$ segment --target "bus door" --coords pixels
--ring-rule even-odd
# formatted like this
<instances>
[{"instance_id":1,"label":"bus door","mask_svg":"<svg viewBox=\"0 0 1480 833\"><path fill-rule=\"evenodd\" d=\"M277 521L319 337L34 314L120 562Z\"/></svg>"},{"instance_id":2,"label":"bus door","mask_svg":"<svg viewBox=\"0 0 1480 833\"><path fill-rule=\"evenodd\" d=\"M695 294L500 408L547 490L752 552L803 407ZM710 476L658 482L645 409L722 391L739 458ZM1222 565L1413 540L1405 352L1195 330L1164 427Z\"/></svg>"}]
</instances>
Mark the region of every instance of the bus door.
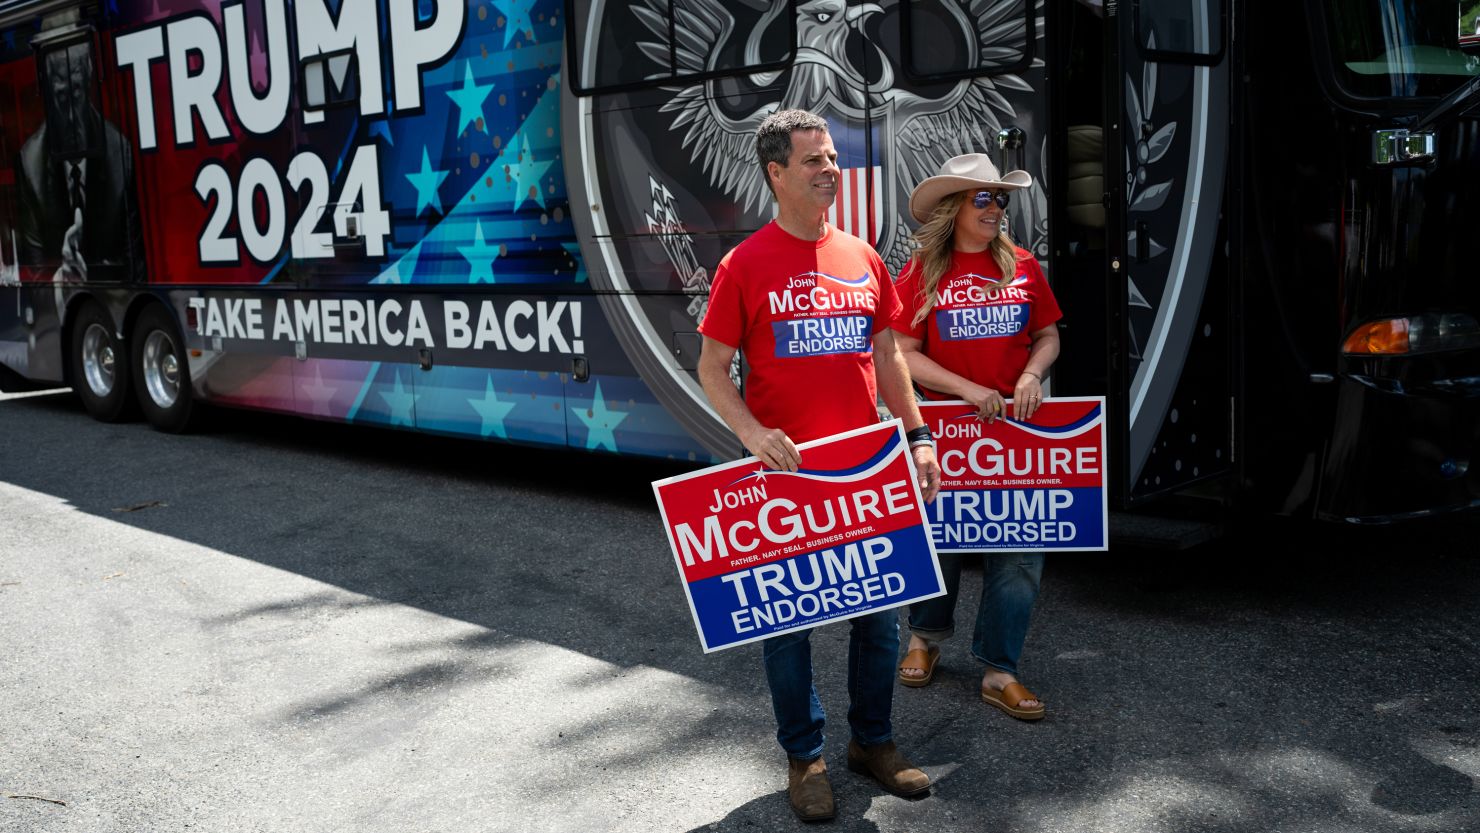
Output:
<instances>
[{"instance_id":1,"label":"bus door","mask_svg":"<svg viewBox=\"0 0 1480 833\"><path fill-rule=\"evenodd\" d=\"M1107 216L1107 254L1111 282L1108 392L1112 417L1123 429L1111 431L1110 460L1120 475L1111 485L1123 507L1229 471L1235 450L1231 440L1233 402L1229 348L1228 253L1224 215L1229 132L1229 13L1224 0L1141 0L1135 3L1105 3L1107 92L1116 103L1105 132L1105 177L1111 209Z\"/></svg>"}]
</instances>

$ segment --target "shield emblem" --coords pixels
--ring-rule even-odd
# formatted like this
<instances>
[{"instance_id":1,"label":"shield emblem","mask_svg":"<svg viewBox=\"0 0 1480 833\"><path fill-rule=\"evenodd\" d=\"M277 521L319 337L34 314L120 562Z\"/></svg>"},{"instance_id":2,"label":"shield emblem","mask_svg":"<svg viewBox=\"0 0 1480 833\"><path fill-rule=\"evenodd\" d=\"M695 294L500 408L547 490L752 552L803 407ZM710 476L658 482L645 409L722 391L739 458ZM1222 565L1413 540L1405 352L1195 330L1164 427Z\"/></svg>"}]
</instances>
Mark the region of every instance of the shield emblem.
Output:
<instances>
[{"instance_id":1,"label":"shield emblem","mask_svg":"<svg viewBox=\"0 0 1480 833\"><path fill-rule=\"evenodd\" d=\"M842 169L837 200L828 212L828 221L840 229L864 240L872 246L878 247L879 235L883 228L883 195L878 193L881 186L881 166Z\"/></svg>"},{"instance_id":2,"label":"shield emblem","mask_svg":"<svg viewBox=\"0 0 1480 833\"><path fill-rule=\"evenodd\" d=\"M841 174L837 199L826 217L833 225L867 242L888 260L890 247L898 244L895 231L903 219L895 216L897 205L894 170L891 158L893 105L887 102L875 105L866 113L850 107L834 107L829 99L828 105L815 111L828 122L839 157L838 162Z\"/></svg>"}]
</instances>

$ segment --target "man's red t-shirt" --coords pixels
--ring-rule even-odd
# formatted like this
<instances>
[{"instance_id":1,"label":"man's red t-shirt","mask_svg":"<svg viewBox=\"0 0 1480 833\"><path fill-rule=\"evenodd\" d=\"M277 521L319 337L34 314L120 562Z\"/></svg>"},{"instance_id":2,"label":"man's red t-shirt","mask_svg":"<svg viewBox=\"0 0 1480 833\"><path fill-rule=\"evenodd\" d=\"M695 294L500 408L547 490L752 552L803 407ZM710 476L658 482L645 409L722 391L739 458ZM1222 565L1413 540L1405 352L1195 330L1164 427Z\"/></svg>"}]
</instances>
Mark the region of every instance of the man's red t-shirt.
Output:
<instances>
[{"instance_id":1,"label":"man's red t-shirt","mask_svg":"<svg viewBox=\"0 0 1480 833\"><path fill-rule=\"evenodd\" d=\"M971 253L953 252L952 263L937 285L935 306L918 325L911 323L922 304L919 263L913 259L905 269L896 288L903 309L892 325L897 331L922 341L922 352L945 369L1010 398L1029 357L1032 333L1058 321L1062 317L1057 302L1036 260L1029 252L1017 249L1017 274L1007 287L991 289L1002 273L989 252ZM929 400L954 398L922 387L921 391Z\"/></svg>"},{"instance_id":2,"label":"man's red t-shirt","mask_svg":"<svg viewBox=\"0 0 1480 833\"><path fill-rule=\"evenodd\" d=\"M781 429L795 442L803 442L878 422L872 346L873 335L887 328L898 312L899 302L884 262L865 242L827 225L821 240L811 241L795 238L771 221L732 250L717 267L701 334L742 351L750 368L744 391L745 402L761 425Z\"/></svg>"}]
</instances>

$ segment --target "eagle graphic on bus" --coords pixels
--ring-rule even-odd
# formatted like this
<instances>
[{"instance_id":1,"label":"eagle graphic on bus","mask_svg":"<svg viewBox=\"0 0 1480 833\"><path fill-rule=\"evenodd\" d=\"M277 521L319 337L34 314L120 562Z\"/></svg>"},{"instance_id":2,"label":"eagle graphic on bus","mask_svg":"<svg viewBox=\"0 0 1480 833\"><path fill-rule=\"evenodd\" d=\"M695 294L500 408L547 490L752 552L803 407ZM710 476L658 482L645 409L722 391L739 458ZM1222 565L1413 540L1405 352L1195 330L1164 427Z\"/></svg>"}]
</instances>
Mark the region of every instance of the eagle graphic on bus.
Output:
<instances>
[{"instance_id":1,"label":"eagle graphic on bus","mask_svg":"<svg viewBox=\"0 0 1480 833\"><path fill-rule=\"evenodd\" d=\"M914 184L934 174L947 158L992 147L997 129L1018 115L1002 91L1033 92L1031 85L1016 73L977 75L954 82L944 94L930 96L895 85L897 62L866 33L871 23L899 11L895 0L847 6L843 0L812 0L797 5L797 43L793 65L784 78L778 73L754 73L748 80L757 90L785 81L781 96L737 117L724 112L719 81L710 80L673 89L673 98L660 109L672 115L671 128L712 183L749 212L767 214L771 200L754 158L754 131L771 112L793 108L807 109L828 119L838 148L842 174L837 202L828 214L830 222L873 245L896 274L908 261L910 250L903 200ZM670 43L666 0L644 0L631 8L650 36L637 42L640 51L662 66L672 57L681 74L712 72L737 31L735 17L720 0L676 0ZM975 0L966 4L941 6L957 36L949 41L965 47L962 64L988 70L1007 66L1029 51L1029 26L1020 0ZM1045 202L1041 189L1035 189L1017 206L1021 243L1030 250L1040 241ZM773 4L754 29L745 35L745 55L754 56L770 28L778 25L786 4ZM857 36L864 46L849 50L850 36ZM1033 59L1029 67L1042 66L1042 59Z\"/></svg>"}]
</instances>

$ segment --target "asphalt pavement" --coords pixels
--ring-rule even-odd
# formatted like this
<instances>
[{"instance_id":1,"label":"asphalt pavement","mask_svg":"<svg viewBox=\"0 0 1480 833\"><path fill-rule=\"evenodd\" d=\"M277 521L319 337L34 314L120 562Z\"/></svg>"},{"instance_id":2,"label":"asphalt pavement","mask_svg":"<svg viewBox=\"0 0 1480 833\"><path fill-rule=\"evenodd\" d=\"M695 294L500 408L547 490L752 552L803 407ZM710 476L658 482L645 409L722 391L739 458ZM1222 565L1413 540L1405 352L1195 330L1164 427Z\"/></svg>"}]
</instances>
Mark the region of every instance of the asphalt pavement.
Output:
<instances>
[{"instance_id":1,"label":"asphalt pavement","mask_svg":"<svg viewBox=\"0 0 1480 833\"><path fill-rule=\"evenodd\" d=\"M702 654L647 484L681 470L663 464L324 424L264 414L224 412L200 435L164 436L141 424L94 423L69 394L0 395L0 830L8 833L438 831L764 831L805 829L786 808L784 771L756 646ZM830 831L1480 831L1480 518L1471 516L1390 529L1266 526L1185 554L1132 551L1051 556L1021 671L1048 706L1046 721L1020 724L981 704L966 638L975 604L964 604L932 686L895 690L895 725L900 747L936 779L925 799L895 799L845 769L847 625L824 627L813 636L819 689L831 716L827 754L840 809ZM981 573L970 570L964 598L975 599Z\"/></svg>"}]
</instances>

